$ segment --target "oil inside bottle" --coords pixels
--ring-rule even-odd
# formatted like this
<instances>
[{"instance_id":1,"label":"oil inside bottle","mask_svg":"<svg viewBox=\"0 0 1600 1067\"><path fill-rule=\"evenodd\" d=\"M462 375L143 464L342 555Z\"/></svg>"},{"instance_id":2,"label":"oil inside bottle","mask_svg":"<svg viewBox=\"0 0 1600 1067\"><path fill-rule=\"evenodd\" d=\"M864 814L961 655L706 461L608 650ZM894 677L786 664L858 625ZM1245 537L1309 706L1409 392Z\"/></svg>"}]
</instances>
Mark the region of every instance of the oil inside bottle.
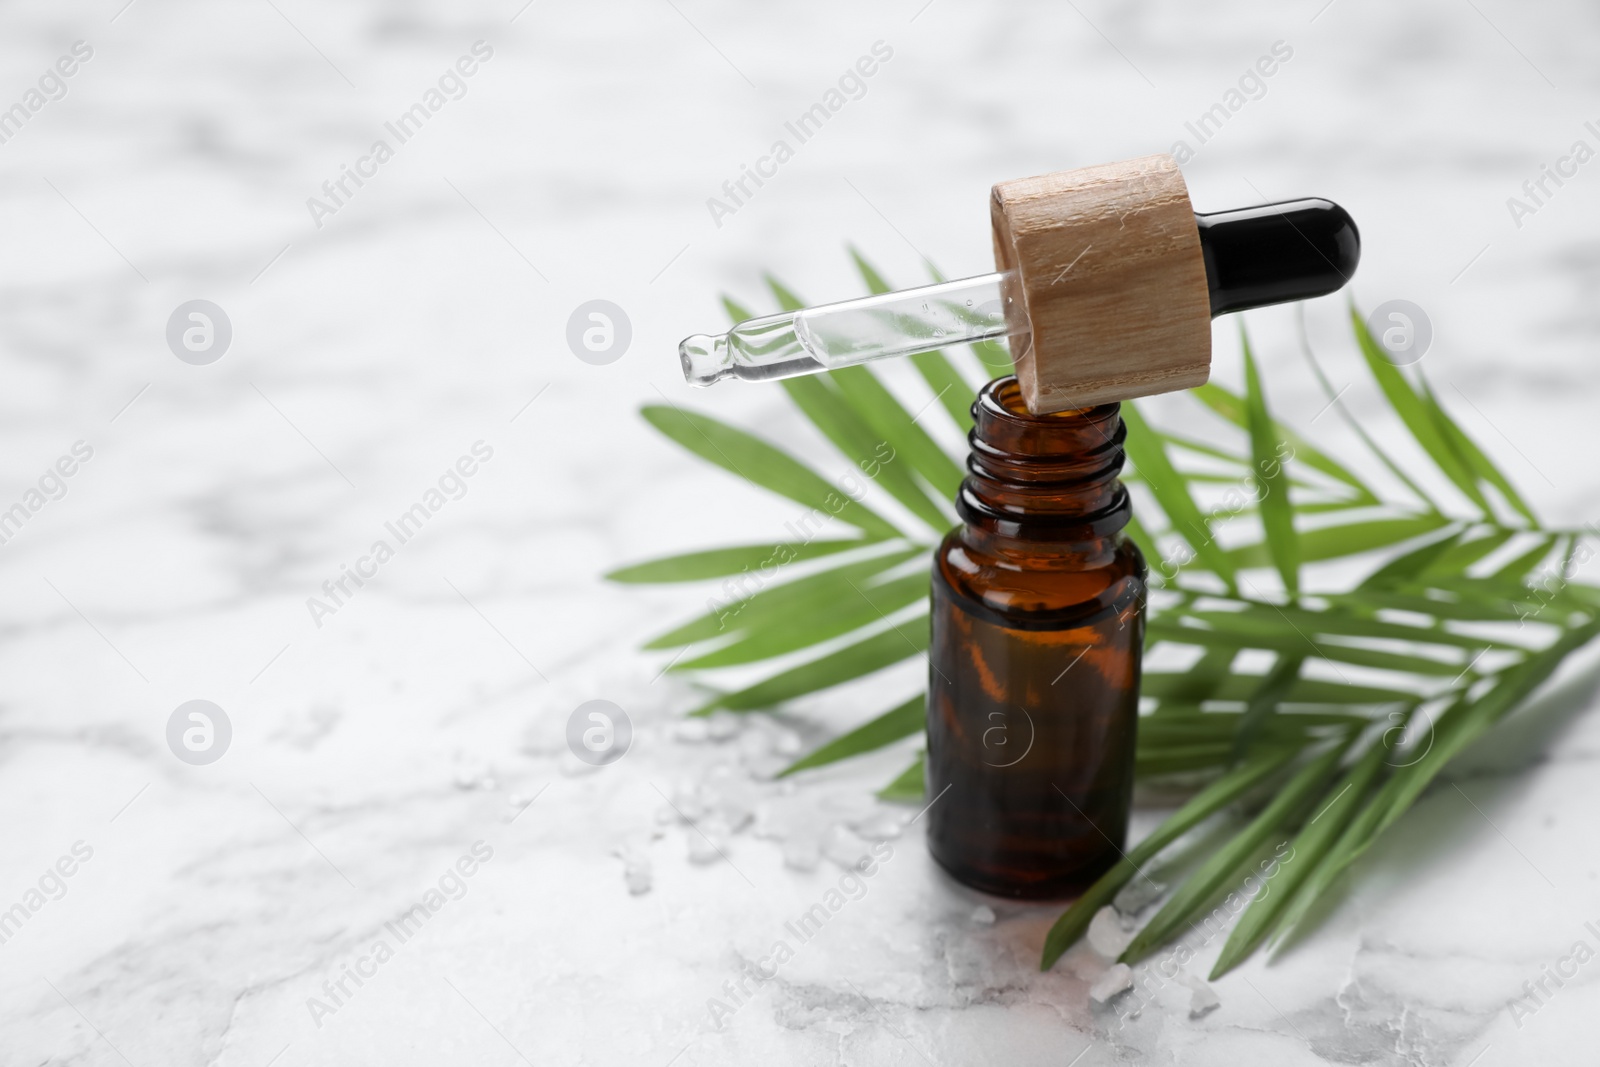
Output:
<instances>
[{"instance_id":1,"label":"oil inside bottle","mask_svg":"<svg viewBox=\"0 0 1600 1067\"><path fill-rule=\"evenodd\" d=\"M1127 493L1118 480L1125 431L1115 404L1039 417L1026 412L1015 378L989 383L975 404L969 471L956 505L965 523L947 536L934 556L928 712L927 784L930 798L949 792L929 809L928 835L931 854L954 878L977 889L1003 896L1044 900L1074 895L1118 860L1125 839L1133 780L1145 585L1145 566L1137 547L1120 533L1130 514Z\"/></svg>"}]
</instances>

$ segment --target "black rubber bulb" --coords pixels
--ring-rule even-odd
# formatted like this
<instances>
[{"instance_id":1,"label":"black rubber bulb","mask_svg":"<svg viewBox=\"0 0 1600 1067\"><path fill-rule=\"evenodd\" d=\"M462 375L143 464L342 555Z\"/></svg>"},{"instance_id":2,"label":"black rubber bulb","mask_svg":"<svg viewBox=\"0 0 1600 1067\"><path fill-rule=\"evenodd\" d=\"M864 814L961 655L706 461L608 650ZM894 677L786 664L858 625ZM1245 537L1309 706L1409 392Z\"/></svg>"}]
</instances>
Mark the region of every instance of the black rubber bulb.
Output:
<instances>
[{"instance_id":1,"label":"black rubber bulb","mask_svg":"<svg viewBox=\"0 0 1600 1067\"><path fill-rule=\"evenodd\" d=\"M1352 218L1342 207L1326 199L1310 198L1213 213L1195 215L1208 279L1211 316L1328 294L1341 288L1352 276L1360 257L1360 235Z\"/></svg>"}]
</instances>

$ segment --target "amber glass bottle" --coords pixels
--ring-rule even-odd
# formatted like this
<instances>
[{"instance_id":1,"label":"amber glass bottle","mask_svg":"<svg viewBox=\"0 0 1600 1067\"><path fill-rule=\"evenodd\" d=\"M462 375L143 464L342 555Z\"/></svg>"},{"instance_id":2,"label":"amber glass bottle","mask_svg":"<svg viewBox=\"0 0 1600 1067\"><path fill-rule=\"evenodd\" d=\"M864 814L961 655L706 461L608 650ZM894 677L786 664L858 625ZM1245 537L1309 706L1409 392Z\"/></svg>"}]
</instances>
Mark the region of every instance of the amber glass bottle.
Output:
<instances>
[{"instance_id":1,"label":"amber glass bottle","mask_svg":"<svg viewBox=\"0 0 1600 1067\"><path fill-rule=\"evenodd\" d=\"M963 523L946 537L933 558L927 768L929 845L934 858L956 879L980 890L1013 898L1058 898L1078 893L1115 862L1124 843L1133 781L1146 571L1141 552L1121 532L1130 515L1129 496L1119 480L1126 432L1116 404L1040 416L1027 413L1014 377L987 384L974 404L968 471L956 504Z\"/></svg>"}]
</instances>

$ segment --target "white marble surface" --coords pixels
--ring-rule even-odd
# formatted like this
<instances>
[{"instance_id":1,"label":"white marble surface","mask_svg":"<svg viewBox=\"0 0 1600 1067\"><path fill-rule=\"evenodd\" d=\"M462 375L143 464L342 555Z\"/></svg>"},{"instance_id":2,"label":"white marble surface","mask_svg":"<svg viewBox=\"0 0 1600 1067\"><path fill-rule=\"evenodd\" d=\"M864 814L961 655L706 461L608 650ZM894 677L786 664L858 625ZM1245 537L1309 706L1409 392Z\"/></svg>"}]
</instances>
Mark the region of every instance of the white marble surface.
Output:
<instances>
[{"instance_id":1,"label":"white marble surface","mask_svg":"<svg viewBox=\"0 0 1600 1067\"><path fill-rule=\"evenodd\" d=\"M897 750L786 793L750 779L796 738L758 720L743 738L687 743L673 731L694 696L634 648L702 603L694 590L608 588L597 575L618 563L681 548L776 537L790 512L662 443L633 414L642 401L691 402L829 458L771 389L692 394L676 380L676 338L720 321L719 290L756 303L767 266L814 298L856 292L841 245L854 240L897 280L916 278L924 254L952 273L986 266L986 185L1001 178L1165 149L1279 39L1294 56L1185 168L1202 208L1315 193L1349 205L1367 239L1356 299L1410 298L1428 309L1440 336L1427 364L1444 394L1555 522L1600 518L1600 476L1592 461L1600 312L1600 162L1590 162L1519 228L1504 202L1600 120L1600 18L1589 4L1297 2L1289 5L669 2L344 3L75 0L8 4L0 14L0 105L10 106L78 39L95 54L0 152L0 509L80 440L94 455L0 552L0 909L19 902L75 843L93 852L0 948L0 1064L151 1064L1039 1063L1505 1064L1591 1060L1600 962L1585 966L1535 1017L1513 1020L1507 1004L1600 921L1596 675L1579 671L1433 791L1365 862L1360 886L1313 938L1270 968L1255 962L1217 984L1221 1007L1190 1021L1188 988L1172 985L1135 1019L1090 1007L1085 992L1104 965L1079 948L1048 976L1034 966L1052 910L983 903L937 877L912 826L868 886L717 1031L706 1004L840 876L785 866L782 842L872 816L868 793L906 762ZM880 39L894 58L751 202L716 227L704 203ZM319 230L305 203L480 38L494 59ZM305 603L479 440L494 457L361 592L316 628ZM592 697L626 707L638 734L617 765L577 775L562 734L570 711ZM189 367L166 350L162 328L176 304L199 296L227 309L235 339L220 363ZM1271 311L1250 320L1285 415L1307 422L1322 404L1293 349L1290 315ZM227 755L205 768L175 760L163 732L174 707L196 697L221 704L235 727ZM635 340L620 363L589 367L566 350L567 315L597 296L627 309ZM708 863L691 862L694 835L659 813L711 787L732 823L760 810ZM385 930L479 840L493 857L404 945ZM787 723L807 745L881 706L872 685L796 709ZM314 1020L307 1002L385 939L395 952L331 1014ZM1310 308L1311 333L1333 361L1348 360L1337 299ZM1237 379L1236 334L1218 324L1218 375Z\"/></svg>"}]
</instances>

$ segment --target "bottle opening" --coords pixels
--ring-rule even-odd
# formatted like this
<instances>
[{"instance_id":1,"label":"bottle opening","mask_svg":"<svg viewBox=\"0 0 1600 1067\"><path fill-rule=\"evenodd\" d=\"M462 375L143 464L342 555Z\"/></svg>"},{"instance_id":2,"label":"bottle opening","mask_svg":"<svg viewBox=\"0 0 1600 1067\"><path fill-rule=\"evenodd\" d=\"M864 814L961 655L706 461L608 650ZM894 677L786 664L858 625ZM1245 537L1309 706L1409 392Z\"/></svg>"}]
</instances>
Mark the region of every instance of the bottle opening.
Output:
<instances>
[{"instance_id":1,"label":"bottle opening","mask_svg":"<svg viewBox=\"0 0 1600 1067\"><path fill-rule=\"evenodd\" d=\"M1019 458L1089 460L1108 449L1120 453L1122 431L1118 402L1042 414L1032 414L1024 403L1021 385L1014 375L992 381L981 390L973 406L974 429L972 439L975 449L990 453L1006 454Z\"/></svg>"}]
</instances>

